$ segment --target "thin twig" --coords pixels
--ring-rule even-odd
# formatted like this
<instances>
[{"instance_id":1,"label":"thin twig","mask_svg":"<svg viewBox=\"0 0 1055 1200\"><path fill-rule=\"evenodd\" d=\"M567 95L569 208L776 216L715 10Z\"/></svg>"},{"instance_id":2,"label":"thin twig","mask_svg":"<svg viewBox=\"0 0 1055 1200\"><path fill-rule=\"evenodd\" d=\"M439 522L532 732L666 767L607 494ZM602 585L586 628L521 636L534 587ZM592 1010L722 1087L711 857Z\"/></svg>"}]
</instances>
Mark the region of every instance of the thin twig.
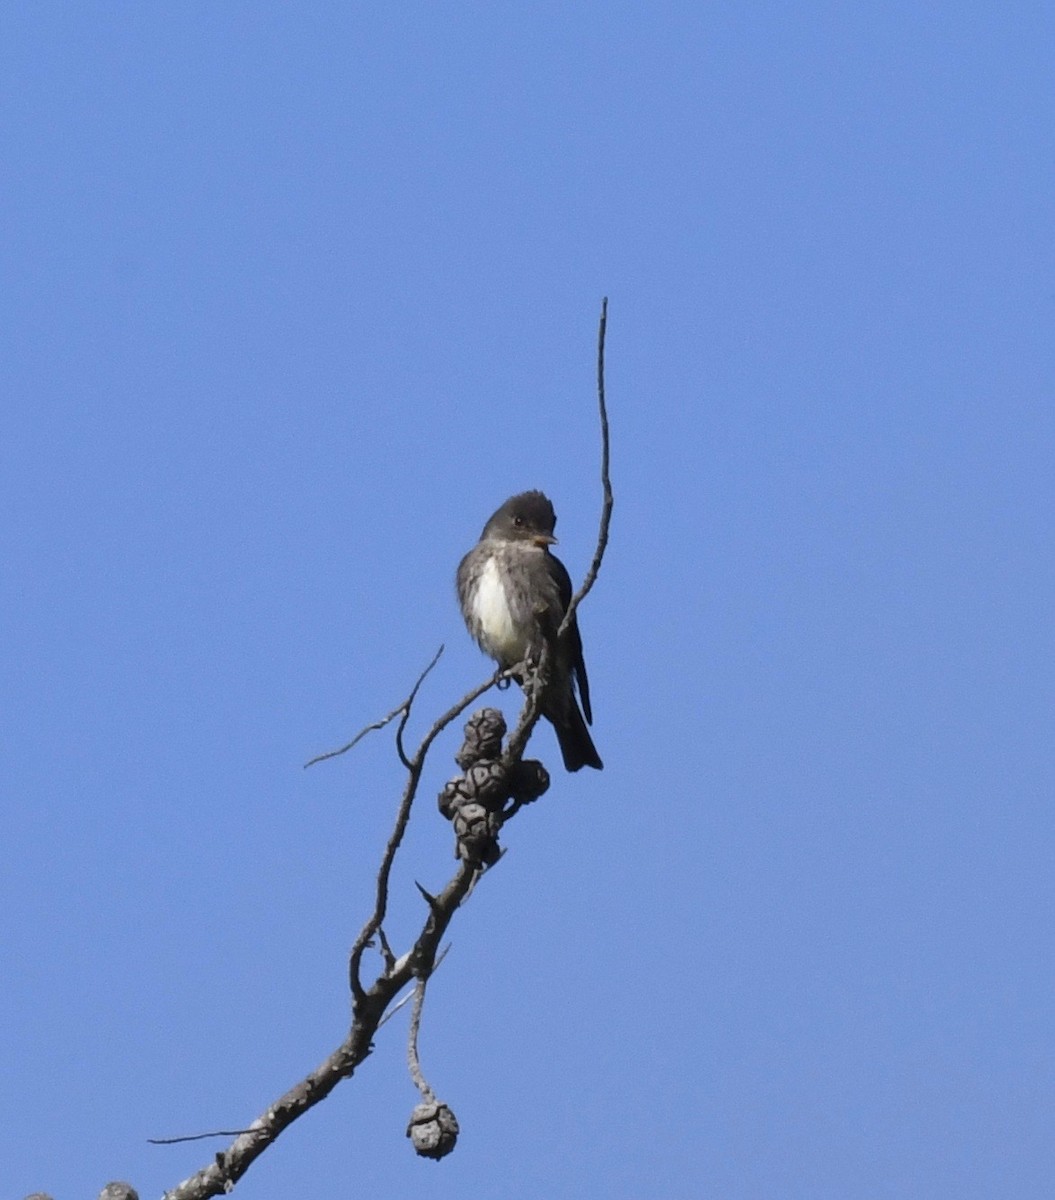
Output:
<instances>
[{"instance_id":1,"label":"thin twig","mask_svg":"<svg viewBox=\"0 0 1055 1200\"><path fill-rule=\"evenodd\" d=\"M379 927L377 931L378 941L382 957L386 965L386 969L391 969L395 962L395 956L385 934L383 927Z\"/></svg>"},{"instance_id":2,"label":"thin twig","mask_svg":"<svg viewBox=\"0 0 1055 1200\"><path fill-rule=\"evenodd\" d=\"M363 1001L365 994L360 977L360 963L364 949L380 927L387 911L388 887L392 865L407 827L427 753L436 737L471 704L499 681L505 673L497 670L490 679L474 688L437 720L426 734L407 767L409 773L393 830L386 846L378 873L374 910L362 928L353 945L349 960L349 983L357 1005Z\"/></svg>"},{"instance_id":3,"label":"thin twig","mask_svg":"<svg viewBox=\"0 0 1055 1200\"><path fill-rule=\"evenodd\" d=\"M218 1130L199 1134L165 1138L146 1138L147 1144L158 1145L172 1145L186 1142L190 1142L224 1136L224 1137L248 1135L259 1131L251 1129L225 1130Z\"/></svg>"},{"instance_id":4,"label":"thin twig","mask_svg":"<svg viewBox=\"0 0 1055 1200\"><path fill-rule=\"evenodd\" d=\"M409 1003L416 993L413 990L409 992L387 1011L383 1017L378 1023L377 1029L379 1029L389 1022L403 1008Z\"/></svg>"},{"instance_id":5,"label":"thin twig","mask_svg":"<svg viewBox=\"0 0 1055 1200\"><path fill-rule=\"evenodd\" d=\"M377 1028L379 1029L389 1022L415 995L415 991L411 990L388 1010L378 1023ZM429 973L430 976L436 972L449 952L452 944L448 944L436 958Z\"/></svg>"},{"instance_id":6,"label":"thin twig","mask_svg":"<svg viewBox=\"0 0 1055 1200\"><path fill-rule=\"evenodd\" d=\"M383 718L366 726L349 742L340 748L319 754L308 761L304 765L304 770L323 761L343 755L349 751L370 732L381 730L403 711L404 706L402 703Z\"/></svg>"},{"instance_id":7,"label":"thin twig","mask_svg":"<svg viewBox=\"0 0 1055 1200\"><path fill-rule=\"evenodd\" d=\"M607 296L602 301L598 332L597 367L597 387L602 446L601 451L601 478L603 493L603 504L597 544L592 562L582 585L572 598L558 630L558 641L564 637L573 619L578 606L592 588L599 572L607 545L614 498L609 474L610 454L609 426L605 393L605 350L607 319Z\"/></svg>"},{"instance_id":8,"label":"thin twig","mask_svg":"<svg viewBox=\"0 0 1055 1200\"><path fill-rule=\"evenodd\" d=\"M403 735L410 716L413 703L420 688L425 678L438 661L444 650L444 646L442 643L433 659L417 681L407 699L402 719L397 727L396 740L397 752L403 765L407 770L411 770L411 764L408 760L403 748Z\"/></svg>"},{"instance_id":9,"label":"thin twig","mask_svg":"<svg viewBox=\"0 0 1055 1200\"><path fill-rule=\"evenodd\" d=\"M414 1003L409 1027L407 1052L408 1066L413 1081L424 1101L431 1103L436 1103L436 1096L421 1071L418 1047L418 1038L428 976L422 975L416 979L414 994Z\"/></svg>"},{"instance_id":10,"label":"thin twig","mask_svg":"<svg viewBox=\"0 0 1055 1200\"><path fill-rule=\"evenodd\" d=\"M424 680L434 667L444 651L442 643L433 658L419 676L410 693L401 703L383 718L366 726L347 744L337 749L326 752L316 756L304 764L305 769L320 762L340 756L351 750L369 732L378 731L402 714L403 718L397 730L397 751L405 767L410 768L403 751L401 739L415 698Z\"/></svg>"}]
</instances>

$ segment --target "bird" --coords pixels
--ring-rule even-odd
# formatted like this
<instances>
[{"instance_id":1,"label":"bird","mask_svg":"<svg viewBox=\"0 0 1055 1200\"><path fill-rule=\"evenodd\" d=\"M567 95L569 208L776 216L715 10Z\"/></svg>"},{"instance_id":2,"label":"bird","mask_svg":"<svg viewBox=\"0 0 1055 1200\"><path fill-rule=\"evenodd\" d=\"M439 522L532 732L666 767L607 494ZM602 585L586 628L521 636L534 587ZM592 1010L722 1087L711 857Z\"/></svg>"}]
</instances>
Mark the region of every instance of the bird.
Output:
<instances>
[{"instance_id":1,"label":"bird","mask_svg":"<svg viewBox=\"0 0 1055 1200\"><path fill-rule=\"evenodd\" d=\"M529 658L537 659L543 646L551 648L550 678L542 697L541 713L553 724L566 770L573 773L586 765L601 771L603 764L586 725L592 722L589 688L580 633L574 615L558 645L556 636L572 597L571 579L562 562L551 553L556 517L552 503L541 491L531 490L510 497L489 518L475 547L463 557L457 571L456 582L461 612L470 633L482 650L506 670Z\"/></svg>"}]
</instances>

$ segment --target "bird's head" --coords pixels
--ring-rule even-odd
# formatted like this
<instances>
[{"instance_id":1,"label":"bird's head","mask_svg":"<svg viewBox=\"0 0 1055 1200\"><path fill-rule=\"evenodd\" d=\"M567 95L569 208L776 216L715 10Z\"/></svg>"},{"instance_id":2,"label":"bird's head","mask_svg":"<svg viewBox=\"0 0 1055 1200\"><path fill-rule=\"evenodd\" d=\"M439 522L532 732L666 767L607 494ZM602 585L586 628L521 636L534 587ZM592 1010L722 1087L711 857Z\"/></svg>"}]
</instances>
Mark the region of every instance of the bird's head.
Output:
<instances>
[{"instance_id":1,"label":"bird's head","mask_svg":"<svg viewBox=\"0 0 1055 1200\"><path fill-rule=\"evenodd\" d=\"M541 491L529 491L511 497L495 512L484 527L482 538L529 542L540 547L547 547L558 542L553 532L556 524L556 516L551 501Z\"/></svg>"}]
</instances>

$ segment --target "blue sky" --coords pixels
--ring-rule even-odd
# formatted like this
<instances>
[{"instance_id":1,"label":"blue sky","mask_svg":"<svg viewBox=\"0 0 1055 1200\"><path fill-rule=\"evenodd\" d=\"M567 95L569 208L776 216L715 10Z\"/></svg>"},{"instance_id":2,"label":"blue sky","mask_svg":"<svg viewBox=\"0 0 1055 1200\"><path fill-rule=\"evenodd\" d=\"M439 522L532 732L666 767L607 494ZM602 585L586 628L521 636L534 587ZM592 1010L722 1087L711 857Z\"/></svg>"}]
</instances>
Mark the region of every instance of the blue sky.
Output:
<instances>
[{"instance_id":1,"label":"blue sky","mask_svg":"<svg viewBox=\"0 0 1055 1200\"><path fill-rule=\"evenodd\" d=\"M555 769L552 791L507 830L508 854L453 924L451 952L431 985L420 1045L426 1074L463 1123L458 1151L439 1166L414 1159L402 1131L416 1097L403 1065L405 1013L381 1030L372 1059L253 1166L236 1194L266 1200L298 1193L497 1197L1046 1197L1055 1099L1051 546L1055 289L1051 83L1055 21L1046 6L687 4L310 6L259 4L33 4L7 10L0 31L4 350L0 354L2 931L0 1195L86 1196L124 1176L148 1198L197 1170L224 1143L154 1148L145 1139L244 1125L340 1042L347 1022L346 952L364 917L402 780L387 734L306 772L300 765L396 705L441 642L448 650L421 693L414 731L488 672L459 622L452 572L492 509L513 491L539 486L555 499L562 556L577 580L588 565L600 510L593 364L599 301L610 296L608 383L616 506L608 558L581 616L603 773L562 774L548 728L532 744ZM392 892L397 949L423 917L413 881L439 888L452 869L450 832L431 800L454 767L455 732L439 742Z\"/></svg>"}]
</instances>

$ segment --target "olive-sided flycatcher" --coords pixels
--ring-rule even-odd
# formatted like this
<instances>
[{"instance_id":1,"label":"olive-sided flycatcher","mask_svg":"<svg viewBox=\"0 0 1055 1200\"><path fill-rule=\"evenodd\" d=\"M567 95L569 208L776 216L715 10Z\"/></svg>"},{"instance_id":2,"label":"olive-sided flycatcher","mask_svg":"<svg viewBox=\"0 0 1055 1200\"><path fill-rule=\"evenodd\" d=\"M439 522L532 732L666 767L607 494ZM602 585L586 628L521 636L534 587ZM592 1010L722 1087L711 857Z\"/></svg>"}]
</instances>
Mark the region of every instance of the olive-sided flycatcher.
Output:
<instances>
[{"instance_id":1,"label":"olive-sided flycatcher","mask_svg":"<svg viewBox=\"0 0 1055 1200\"><path fill-rule=\"evenodd\" d=\"M587 765L600 770L603 765L586 727L592 716L581 638L574 618L559 645L552 644L572 597L571 580L563 564L550 551L556 519L551 501L540 491L529 491L510 498L489 519L476 546L462 559L457 572L457 586L462 614L469 630L482 649L503 668L510 668L530 656L535 657L548 639L551 653L551 680L542 699L542 713L554 726L566 769L574 772ZM576 683L583 708L581 712L575 694Z\"/></svg>"}]
</instances>

